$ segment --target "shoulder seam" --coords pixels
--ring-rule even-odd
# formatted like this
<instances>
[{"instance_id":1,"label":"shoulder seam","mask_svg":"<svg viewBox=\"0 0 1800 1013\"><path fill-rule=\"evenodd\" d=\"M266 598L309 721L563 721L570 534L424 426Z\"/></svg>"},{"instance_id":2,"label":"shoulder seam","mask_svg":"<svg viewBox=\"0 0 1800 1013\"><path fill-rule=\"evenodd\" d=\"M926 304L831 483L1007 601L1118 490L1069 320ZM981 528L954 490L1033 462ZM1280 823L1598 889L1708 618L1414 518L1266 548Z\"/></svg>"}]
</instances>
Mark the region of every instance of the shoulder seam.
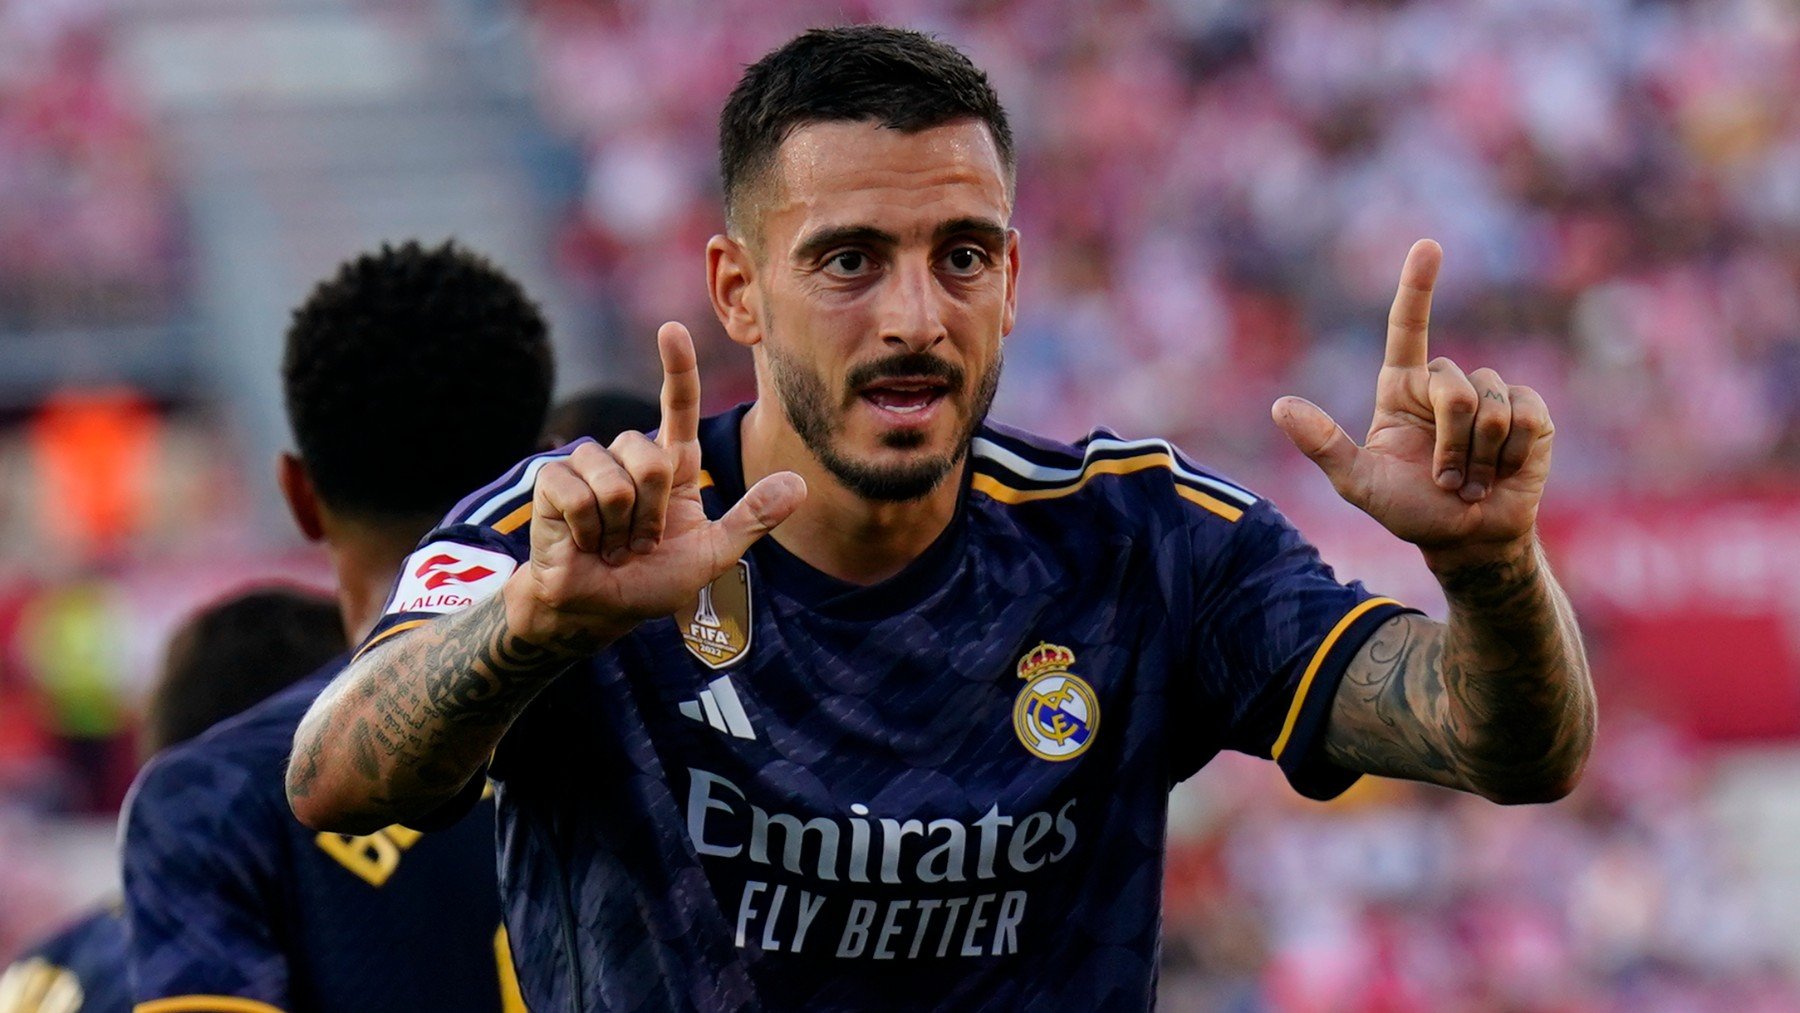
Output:
<instances>
[{"instance_id":1,"label":"shoulder seam","mask_svg":"<svg viewBox=\"0 0 1800 1013\"><path fill-rule=\"evenodd\" d=\"M479 499L461 504L441 521L437 528L445 528L465 524L478 526L491 523L496 517L504 517L514 509L519 501L529 502L537 475L546 463L566 459L580 441L565 448L536 455L517 465L504 476L476 494Z\"/></svg>"},{"instance_id":2,"label":"shoulder seam","mask_svg":"<svg viewBox=\"0 0 1800 1013\"><path fill-rule=\"evenodd\" d=\"M1069 455L1070 463L1079 467L1055 467L1030 461L985 436L974 439L971 452L978 469L974 485L997 500L1014 503L1072 495L1098 475L1122 475L1157 467L1169 471L1182 498L1234 521L1261 499L1239 486L1192 468L1167 440L1155 439L1128 441L1108 437L1090 441L1079 459Z\"/></svg>"}]
</instances>

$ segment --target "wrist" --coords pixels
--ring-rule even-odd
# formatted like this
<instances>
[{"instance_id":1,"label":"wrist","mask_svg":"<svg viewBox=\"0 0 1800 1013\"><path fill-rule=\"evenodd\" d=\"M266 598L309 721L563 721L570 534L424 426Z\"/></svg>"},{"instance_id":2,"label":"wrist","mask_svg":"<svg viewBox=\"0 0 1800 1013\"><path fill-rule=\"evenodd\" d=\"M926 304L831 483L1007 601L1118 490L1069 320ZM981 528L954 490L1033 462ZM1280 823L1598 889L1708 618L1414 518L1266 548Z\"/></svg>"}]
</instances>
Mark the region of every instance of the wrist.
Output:
<instances>
[{"instance_id":1,"label":"wrist","mask_svg":"<svg viewBox=\"0 0 1800 1013\"><path fill-rule=\"evenodd\" d=\"M500 592L507 636L518 643L549 655L573 659L589 655L625 635L636 624L627 620L567 611L546 600L527 565L517 570L507 579Z\"/></svg>"},{"instance_id":2,"label":"wrist","mask_svg":"<svg viewBox=\"0 0 1800 1013\"><path fill-rule=\"evenodd\" d=\"M1539 544L1534 530L1510 541L1463 545L1421 550L1426 565L1447 589L1461 576L1476 572L1489 575L1519 575L1534 569L1538 563Z\"/></svg>"}]
</instances>

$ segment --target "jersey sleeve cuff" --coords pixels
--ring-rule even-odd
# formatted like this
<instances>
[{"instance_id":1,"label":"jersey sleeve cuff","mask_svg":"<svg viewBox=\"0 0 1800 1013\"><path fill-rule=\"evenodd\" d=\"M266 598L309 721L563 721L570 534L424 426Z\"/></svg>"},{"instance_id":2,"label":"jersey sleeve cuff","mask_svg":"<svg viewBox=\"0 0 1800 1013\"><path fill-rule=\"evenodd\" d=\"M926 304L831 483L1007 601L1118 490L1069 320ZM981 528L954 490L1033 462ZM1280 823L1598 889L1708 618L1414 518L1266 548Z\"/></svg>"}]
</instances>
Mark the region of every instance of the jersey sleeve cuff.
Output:
<instances>
[{"instance_id":1,"label":"jersey sleeve cuff","mask_svg":"<svg viewBox=\"0 0 1800 1013\"><path fill-rule=\"evenodd\" d=\"M402 614L383 618L372 633L354 653L351 658L351 663L361 659L366 653L375 647L409 631L425 625L436 617L431 615L411 614Z\"/></svg>"},{"instance_id":2,"label":"jersey sleeve cuff","mask_svg":"<svg viewBox=\"0 0 1800 1013\"><path fill-rule=\"evenodd\" d=\"M1346 613L1323 639L1311 659L1296 690L1283 725L1270 753L1298 794L1317 800L1329 800L1344 792L1363 775L1340 767L1325 759L1317 749L1339 685L1348 665L1371 634L1396 615L1418 611L1389 598L1376 597L1363 601Z\"/></svg>"}]
</instances>

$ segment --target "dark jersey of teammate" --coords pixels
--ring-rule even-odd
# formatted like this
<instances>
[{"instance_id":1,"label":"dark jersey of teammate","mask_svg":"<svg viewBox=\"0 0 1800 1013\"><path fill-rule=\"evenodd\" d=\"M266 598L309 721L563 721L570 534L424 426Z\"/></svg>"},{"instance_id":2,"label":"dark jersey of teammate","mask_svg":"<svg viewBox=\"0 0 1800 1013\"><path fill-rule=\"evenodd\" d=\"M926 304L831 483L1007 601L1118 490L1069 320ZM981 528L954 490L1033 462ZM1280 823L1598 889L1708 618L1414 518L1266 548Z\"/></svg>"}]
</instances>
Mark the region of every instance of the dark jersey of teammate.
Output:
<instances>
[{"instance_id":1,"label":"dark jersey of teammate","mask_svg":"<svg viewBox=\"0 0 1800 1013\"><path fill-rule=\"evenodd\" d=\"M1340 582L1269 503L1190 464L1161 441L1124 441L1102 433L1069 447L992 425L979 432L955 520L904 572L871 587L849 585L814 570L769 538L674 617L650 623L553 683L508 732L490 766L499 789L503 895L512 936L537 941L519 964L525 1000L535 1009L1142 1009L1152 1001L1158 951L1167 790L1226 748L1275 758L1299 792L1329 798L1355 779L1321 760L1316 742L1345 665L1369 634L1403 607ZM494 591L526 555L533 480L541 463L568 450L530 460L458 507L411 561L371 645ZM742 494L738 409L702 425L705 506L717 518Z\"/></svg>"},{"instance_id":2,"label":"dark jersey of teammate","mask_svg":"<svg viewBox=\"0 0 1800 1013\"><path fill-rule=\"evenodd\" d=\"M134 785L123 820L123 864L132 987L140 1013L231 1010L235 1013L313 1010L520 1010L496 893L493 820L489 803L448 829L426 835L398 826L362 837L315 833L294 820L284 794L284 773L293 735L309 704L343 665L341 660L150 761Z\"/></svg>"},{"instance_id":3,"label":"dark jersey of teammate","mask_svg":"<svg viewBox=\"0 0 1800 1013\"><path fill-rule=\"evenodd\" d=\"M133 1006L126 982L126 947L123 920L116 906L106 906L82 918L22 955L0 975L0 1013L129 1013Z\"/></svg>"}]
</instances>

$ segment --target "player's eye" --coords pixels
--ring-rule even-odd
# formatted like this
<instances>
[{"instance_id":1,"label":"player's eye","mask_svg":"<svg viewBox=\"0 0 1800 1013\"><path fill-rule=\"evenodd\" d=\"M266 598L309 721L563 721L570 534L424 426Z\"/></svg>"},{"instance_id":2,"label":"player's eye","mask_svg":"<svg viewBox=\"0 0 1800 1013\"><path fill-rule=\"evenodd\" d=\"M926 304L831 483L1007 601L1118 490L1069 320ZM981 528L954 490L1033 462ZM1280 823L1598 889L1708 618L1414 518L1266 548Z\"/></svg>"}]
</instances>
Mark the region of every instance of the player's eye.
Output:
<instances>
[{"instance_id":1,"label":"player's eye","mask_svg":"<svg viewBox=\"0 0 1800 1013\"><path fill-rule=\"evenodd\" d=\"M847 278L863 276L872 269L872 260L864 252L856 250L843 250L829 256L824 263L825 272L834 276Z\"/></svg>"},{"instance_id":2,"label":"player's eye","mask_svg":"<svg viewBox=\"0 0 1800 1013\"><path fill-rule=\"evenodd\" d=\"M962 246L953 249L945 255L942 262L950 273L961 276L973 276L989 263L986 253L977 247Z\"/></svg>"}]
</instances>

